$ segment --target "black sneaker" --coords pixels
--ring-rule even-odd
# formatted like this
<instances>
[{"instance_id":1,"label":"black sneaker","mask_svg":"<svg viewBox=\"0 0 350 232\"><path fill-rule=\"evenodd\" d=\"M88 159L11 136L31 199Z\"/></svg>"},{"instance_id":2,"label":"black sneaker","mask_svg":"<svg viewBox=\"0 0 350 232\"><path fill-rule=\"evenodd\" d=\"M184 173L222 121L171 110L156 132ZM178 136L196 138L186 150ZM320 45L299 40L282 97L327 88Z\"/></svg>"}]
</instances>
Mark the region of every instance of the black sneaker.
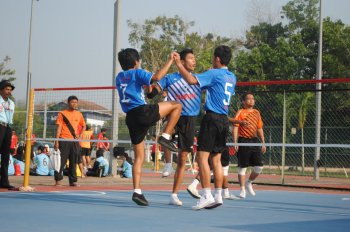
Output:
<instances>
[{"instance_id":1,"label":"black sneaker","mask_svg":"<svg viewBox=\"0 0 350 232\"><path fill-rule=\"evenodd\" d=\"M174 152L177 152L178 150L178 149L175 143L171 140L169 140L162 136L160 136L158 140L158 143L164 147L169 149L170 150Z\"/></svg>"},{"instance_id":2,"label":"black sneaker","mask_svg":"<svg viewBox=\"0 0 350 232\"><path fill-rule=\"evenodd\" d=\"M143 194L139 194L135 192L134 191L132 198L133 201L138 205L144 206L148 206L149 204L147 200L145 198Z\"/></svg>"}]
</instances>

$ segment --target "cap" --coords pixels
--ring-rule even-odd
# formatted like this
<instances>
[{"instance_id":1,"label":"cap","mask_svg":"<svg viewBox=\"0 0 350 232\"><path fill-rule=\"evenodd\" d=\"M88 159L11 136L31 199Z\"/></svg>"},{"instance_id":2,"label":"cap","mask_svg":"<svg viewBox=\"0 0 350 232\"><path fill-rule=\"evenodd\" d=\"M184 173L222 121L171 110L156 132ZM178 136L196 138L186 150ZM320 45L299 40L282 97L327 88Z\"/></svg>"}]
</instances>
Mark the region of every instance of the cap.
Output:
<instances>
[{"instance_id":1,"label":"cap","mask_svg":"<svg viewBox=\"0 0 350 232\"><path fill-rule=\"evenodd\" d=\"M45 144L44 147L49 148L49 145L47 144Z\"/></svg>"},{"instance_id":2,"label":"cap","mask_svg":"<svg viewBox=\"0 0 350 232\"><path fill-rule=\"evenodd\" d=\"M0 90L6 88L7 87L11 87L13 91L15 88L15 86L11 84L11 82L10 81L5 79L6 80L1 80L0 83Z\"/></svg>"}]
</instances>

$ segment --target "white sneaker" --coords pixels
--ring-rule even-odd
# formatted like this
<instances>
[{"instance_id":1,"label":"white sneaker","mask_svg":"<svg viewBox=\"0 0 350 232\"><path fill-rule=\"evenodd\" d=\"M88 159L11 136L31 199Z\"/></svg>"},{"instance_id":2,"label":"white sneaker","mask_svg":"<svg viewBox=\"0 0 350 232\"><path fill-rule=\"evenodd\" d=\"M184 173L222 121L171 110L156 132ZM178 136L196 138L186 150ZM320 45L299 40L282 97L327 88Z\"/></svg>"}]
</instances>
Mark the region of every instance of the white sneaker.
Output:
<instances>
[{"instance_id":1,"label":"white sneaker","mask_svg":"<svg viewBox=\"0 0 350 232\"><path fill-rule=\"evenodd\" d=\"M194 186L190 185L189 185L187 189L188 193L194 198L199 199L201 198L201 196L198 191Z\"/></svg>"},{"instance_id":2,"label":"white sneaker","mask_svg":"<svg viewBox=\"0 0 350 232\"><path fill-rule=\"evenodd\" d=\"M215 204L215 201L212 195L210 194L211 195L203 196L198 200L196 205L191 208L194 210L199 210L209 206L213 204L214 202Z\"/></svg>"},{"instance_id":3,"label":"white sneaker","mask_svg":"<svg viewBox=\"0 0 350 232\"><path fill-rule=\"evenodd\" d=\"M203 208L208 209L212 209L222 205L223 204L223 200L221 194L215 194L214 201L215 199L214 203L211 204Z\"/></svg>"},{"instance_id":4,"label":"white sneaker","mask_svg":"<svg viewBox=\"0 0 350 232\"><path fill-rule=\"evenodd\" d=\"M238 197L233 194L229 192L228 193L224 194L226 193L223 194L223 198L229 200L238 200L241 198L239 197Z\"/></svg>"},{"instance_id":5,"label":"white sneaker","mask_svg":"<svg viewBox=\"0 0 350 232\"><path fill-rule=\"evenodd\" d=\"M167 177L171 175L174 170L173 169L172 165L170 164L166 164L163 171L162 176L163 177Z\"/></svg>"},{"instance_id":6,"label":"white sneaker","mask_svg":"<svg viewBox=\"0 0 350 232\"><path fill-rule=\"evenodd\" d=\"M247 181L245 185L247 190L250 195L255 196L256 194L254 190L251 182L249 181Z\"/></svg>"},{"instance_id":7,"label":"white sneaker","mask_svg":"<svg viewBox=\"0 0 350 232\"><path fill-rule=\"evenodd\" d=\"M241 190L240 195L239 193L239 198L244 198L242 199L246 198L246 191L245 190Z\"/></svg>"},{"instance_id":8,"label":"white sneaker","mask_svg":"<svg viewBox=\"0 0 350 232\"><path fill-rule=\"evenodd\" d=\"M182 201L180 201L177 195L171 194L170 200L169 204L172 205L182 206L183 202L182 204Z\"/></svg>"}]
</instances>

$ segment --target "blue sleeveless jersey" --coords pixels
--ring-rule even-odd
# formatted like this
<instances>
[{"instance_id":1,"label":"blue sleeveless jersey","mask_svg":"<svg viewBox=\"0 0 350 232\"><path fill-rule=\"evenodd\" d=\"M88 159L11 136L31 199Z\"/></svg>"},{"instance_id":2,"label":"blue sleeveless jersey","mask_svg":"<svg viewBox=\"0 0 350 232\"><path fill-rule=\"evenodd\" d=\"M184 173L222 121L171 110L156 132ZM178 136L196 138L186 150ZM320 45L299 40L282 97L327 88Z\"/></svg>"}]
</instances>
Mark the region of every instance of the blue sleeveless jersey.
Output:
<instances>
[{"instance_id":1,"label":"blue sleeveless jersey","mask_svg":"<svg viewBox=\"0 0 350 232\"><path fill-rule=\"evenodd\" d=\"M201 88L206 90L206 99L204 107L204 110L208 111L212 111L219 114L223 114L227 115L230 102L231 96L235 94L236 76L226 68L219 69L212 69L200 74L194 74L198 81Z\"/></svg>"},{"instance_id":2,"label":"blue sleeveless jersey","mask_svg":"<svg viewBox=\"0 0 350 232\"><path fill-rule=\"evenodd\" d=\"M167 89L168 93L168 100L180 102L183 106L181 116L196 116L200 113L201 91L199 85L191 85L186 82L179 73L172 73L174 74L169 74L159 81L158 84L162 89Z\"/></svg>"},{"instance_id":3,"label":"blue sleeveless jersey","mask_svg":"<svg viewBox=\"0 0 350 232\"><path fill-rule=\"evenodd\" d=\"M127 113L127 112L136 107L147 104L144 95L143 86L149 86L152 78L153 74L142 69L131 69L129 70L120 72L116 78L116 87L118 91L119 95L119 101L122 108L123 112Z\"/></svg>"}]
</instances>

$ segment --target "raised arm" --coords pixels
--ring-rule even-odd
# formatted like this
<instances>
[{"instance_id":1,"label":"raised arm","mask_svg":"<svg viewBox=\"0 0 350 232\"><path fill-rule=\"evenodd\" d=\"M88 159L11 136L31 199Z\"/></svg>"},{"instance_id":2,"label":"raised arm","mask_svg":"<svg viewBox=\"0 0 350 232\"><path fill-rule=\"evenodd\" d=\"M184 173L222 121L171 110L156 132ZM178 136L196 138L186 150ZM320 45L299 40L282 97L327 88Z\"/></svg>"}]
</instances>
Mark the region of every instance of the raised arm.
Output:
<instances>
[{"instance_id":1,"label":"raised arm","mask_svg":"<svg viewBox=\"0 0 350 232\"><path fill-rule=\"evenodd\" d=\"M176 52L172 52L170 55L168 60L165 65L152 76L152 80L154 81L158 81L162 79L168 72L168 71L170 68L174 60L174 53Z\"/></svg>"}]
</instances>

